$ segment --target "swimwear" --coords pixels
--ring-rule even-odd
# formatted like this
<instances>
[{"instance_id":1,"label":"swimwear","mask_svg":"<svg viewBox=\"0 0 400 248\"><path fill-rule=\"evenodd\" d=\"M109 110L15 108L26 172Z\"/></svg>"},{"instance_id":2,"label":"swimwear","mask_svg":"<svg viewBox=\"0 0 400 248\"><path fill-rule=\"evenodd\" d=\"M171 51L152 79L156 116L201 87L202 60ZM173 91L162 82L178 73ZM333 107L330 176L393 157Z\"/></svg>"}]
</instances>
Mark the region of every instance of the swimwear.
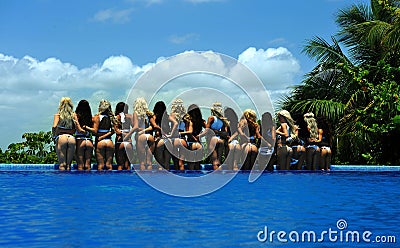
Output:
<instances>
[{"instance_id":1,"label":"swimwear","mask_svg":"<svg viewBox=\"0 0 400 248\"><path fill-rule=\"evenodd\" d=\"M104 115L102 114L99 116L100 118L99 128L97 132L100 136L105 134L111 131L111 121L108 115ZM106 136L108 137L103 138L103 140L111 140L111 135Z\"/></svg>"},{"instance_id":2,"label":"swimwear","mask_svg":"<svg viewBox=\"0 0 400 248\"><path fill-rule=\"evenodd\" d=\"M222 120L215 116L213 116L214 120L213 122L210 126L211 129L214 130L221 131L222 128L224 123L223 122Z\"/></svg>"},{"instance_id":3,"label":"swimwear","mask_svg":"<svg viewBox=\"0 0 400 248\"><path fill-rule=\"evenodd\" d=\"M259 154L264 155L272 155L274 151L274 148L272 147L260 147L259 150Z\"/></svg>"}]
</instances>

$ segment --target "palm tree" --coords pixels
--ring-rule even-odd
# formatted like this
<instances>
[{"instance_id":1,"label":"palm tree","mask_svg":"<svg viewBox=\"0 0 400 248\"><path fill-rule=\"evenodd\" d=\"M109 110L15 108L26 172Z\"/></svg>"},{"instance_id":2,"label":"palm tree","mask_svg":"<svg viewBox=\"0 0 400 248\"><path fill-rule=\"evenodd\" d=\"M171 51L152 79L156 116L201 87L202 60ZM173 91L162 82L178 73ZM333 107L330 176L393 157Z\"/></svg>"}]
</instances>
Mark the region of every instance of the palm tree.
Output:
<instances>
[{"instance_id":1,"label":"palm tree","mask_svg":"<svg viewBox=\"0 0 400 248\"><path fill-rule=\"evenodd\" d=\"M372 113L379 104L376 98L372 97L372 90L384 80L388 80L386 66L399 67L400 63L399 49L400 45L400 1L390 0L371 0L370 6L360 4L351 6L338 12L336 21L339 27L337 35L332 37L331 43L319 37L315 37L307 41L303 52L317 61L316 67L307 74L301 85L294 87L292 94L281 101L281 106L293 112L310 112L327 117L335 127L335 134L338 139L336 146L352 147L351 153L345 152L351 149L339 149L339 160L343 161L340 155L353 161L361 163L368 159L374 163L378 162L366 154L371 154L371 151L377 150L381 153L380 143L385 142L380 140L372 130L370 124ZM346 49L344 53L342 46ZM400 77L396 76L397 81Z\"/></svg>"}]
</instances>

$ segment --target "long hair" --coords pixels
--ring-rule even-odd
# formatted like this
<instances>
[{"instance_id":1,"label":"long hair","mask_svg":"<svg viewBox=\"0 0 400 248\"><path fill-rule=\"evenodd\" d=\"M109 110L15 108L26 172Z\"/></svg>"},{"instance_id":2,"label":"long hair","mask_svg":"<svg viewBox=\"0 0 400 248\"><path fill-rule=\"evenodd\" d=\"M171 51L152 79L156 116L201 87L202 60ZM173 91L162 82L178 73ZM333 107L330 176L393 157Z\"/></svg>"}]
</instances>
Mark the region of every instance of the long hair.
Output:
<instances>
[{"instance_id":1,"label":"long hair","mask_svg":"<svg viewBox=\"0 0 400 248\"><path fill-rule=\"evenodd\" d=\"M325 117L321 116L322 117L317 117L317 124L319 128L323 130L323 134L326 138L327 139L326 142L330 145L332 137L332 132L331 127Z\"/></svg>"},{"instance_id":2,"label":"long hair","mask_svg":"<svg viewBox=\"0 0 400 248\"><path fill-rule=\"evenodd\" d=\"M223 113L223 111L222 104L219 102L214 102L211 108L211 113L212 115L217 117L223 121L224 125L228 127L230 126L229 121L225 117Z\"/></svg>"},{"instance_id":3,"label":"long hair","mask_svg":"<svg viewBox=\"0 0 400 248\"><path fill-rule=\"evenodd\" d=\"M116 106L115 110L115 114L116 116L121 113L127 114L129 109L129 107L126 103L122 102L119 102Z\"/></svg>"},{"instance_id":4,"label":"long hair","mask_svg":"<svg viewBox=\"0 0 400 248\"><path fill-rule=\"evenodd\" d=\"M227 119L229 122L230 133L233 134L237 131L238 127L238 117L236 113L232 108L228 107L226 107L224 111L224 115Z\"/></svg>"},{"instance_id":5,"label":"long hair","mask_svg":"<svg viewBox=\"0 0 400 248\"><path fill-rule=\"evenodd\" d=\"M265 112L262 116L262 121L261 119L262 127L262 135L266 140L268 142L272 144L272 143L276 141L273 138L272 133L274 129L274 125L272 116L270 112ZM270 135L267 134L270 133Z\"/></svg>"},{"instance_id":6,"label":"long hair","mask_svg":"<svg viewBox=\"0 0 400 248\"><path fill-rule=\"evenodd\" d=\"M148 106L147 101L142 97L140 97L136 99L134 103L134 112L137 114L139 119L144 119L148 116L152 116L153 114L148 108Z\"/></svg>"},{"instance_id":7,"label":"long hair","mask_svg":"<svg viewBox=\"0 0 400 248\"><path fill-rule=\"evenodd\" d=\"M86 126L93 127L92 114L90 106L88 101L83 99L84 100L80 100L76 108L75 112L78 118L78 121L81 126Z\"/></svg>"},{"instance_id":8,"label":"long hair","mask_svg":"<svg viewBox=\"0 0 400 248\"><path fill-rule=\"evenodd\" d=\"M272 116L270 112L265 112L262 116L262 122L263 126L264 126L268 129L272 129L274 125Z\"/></svg>"},{"instance_id":9,"label":"long hair","mask_svg":"<svg viewBox=\"0 0 400 248\"><path fill-rule=\"evenodd\" d=\"M98 109L98 115L103 114L107 115L110 118L112 125L118 125L118 121L113 112L111 108L111 105L109 101L103 99L103 100L100 101Z\"/></svg>"},{"instance_id":10,"label":"long hair","mask_svg":"<svg viewBox=\"0 0 400 248\"><path fill-rule=\"evenodd\" d=\"M243 116L246 120L249 130L251 133L256 130L258 126L257 122L257 118L256 113L254 110L250 109L246 109L243 113Z\"/></svg>"},{"instance_id":11,"label":"long hair","mask_svg":"<svg viewBox=\"0 0 400 248\"><path fill-rule=\"evenodd\" d=\"M318 139L318 126L315 118L313 113L308 113L304 114L304 119L310 132L310 138L313 139Z\"/></svg>"},{"instance_id":12,"label":"long hair","mask_svg":"<svg viewBox=\"0 0 400 248\"><path fill-rule=\"evenodd\" d=\"M171 113L175 115L177 121L181 121L185 115L186 114L186 110L183 104L183 100L181 99L176 99L172 102L171 109Z\"/></svg>"},{"instance_id":13,"label":"long hair","mask_svg":"<svg viewBox=\"0 0 400 248\"><path fill-rule=\"evenodd\" d=\"M295 138L297 137L297 133L298 127L295 123L289 112L286 110L282 110L277 113L279 115L277 116L282 116L285 120L285 121L289 127L291 131L290 132L290 137Z\"/></svg>"},{"instance_id":14,"label":"long hair","mask_svg":"<svg viewBox=\"0 0 400 248\"><path fill-rule=\"evenodd\" d=\"M153 112L155 116L155 121L158 126L161 127L162 132L166 133L170 133L171 129L171 128L169 120L169 116L168 116L166 104L165 105L164 101L157 101L153 109Z\"/></svg>"},{"instance_id":15,"label":"long hair","mask_svg":"<svg viewBox=\"0 0 400 248\"><path fill-rule=\"evenodd\" d=\"M160 126L161 128L161 123L163 118L167 118L167 108L164 102L163 101L159 101L154 105L153 112L156 118L156 124Z\"/></svg>"},{"instance_id":16,"label":"long hair","mask_svg":"<svg viewBox=\"0 0 400 248\"><path fill-rule=\"evenodd\" d=\"M62 97L58 108L58 112L60 115L60 117L59 124L57 124L66 128L74 128L74 124L73 120L74 116L73 108L73 104L70 98L68 97Z\"/></svg>"},{"instance_id":17,"label":"long hair","mask_svg":"<svg viewBox=\"0 0 400 248\"><path fill-rule=\"evenodd\" d=\"M200 134L203 128L203 125L204 121L199 106L195 104L191 104L188 108L188 115L190 115L192 123L193 123L193 134L196 135Z\"/></svg>"}]
</instances>

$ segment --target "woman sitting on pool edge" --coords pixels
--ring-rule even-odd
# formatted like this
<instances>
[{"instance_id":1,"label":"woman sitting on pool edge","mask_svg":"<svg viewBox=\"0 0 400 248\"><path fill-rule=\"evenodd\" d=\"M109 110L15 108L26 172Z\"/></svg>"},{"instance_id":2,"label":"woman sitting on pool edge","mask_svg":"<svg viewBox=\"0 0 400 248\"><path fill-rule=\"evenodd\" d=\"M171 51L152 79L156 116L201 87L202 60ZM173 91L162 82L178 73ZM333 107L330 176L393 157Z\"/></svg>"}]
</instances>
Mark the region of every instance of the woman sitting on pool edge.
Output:
<instances>
[{"instance_id":1,"label":"woman sitting on pool edge","mask_svg":"<svg viewBox=\"0 0 400 248\"><path fill-rule=\"evenodd\" d=\"M262 141L261 140L260 128L257 122L257 117L255 111L251 109L246 109L243 114L239 123L238 131L241 139L245 141L242 146L243 156L243 164L241 168L243 170L251 170L255 163L258 153L258 145L259 147L258 141Z\"/></svg>"},{"instance_id":2,"label":"woman sitting on pool edge","mask_svg":"<svg viewBox=\"0 0 400 248\"><path fill-rule=\"evenodd\" d=\"M292 154L292 148L287 145L288 141L292 139L297 139L297 127L294 122L290 114L287 110L282 110L277 113L280 124L276 131L277 147L277 168L280 170L290 170L290 165Z\"/></svg>"},{"instance_id":3,"label":"woman sitting on pool edge","mask_svg":"<svg viewBox=\"0 0 400 248\"><path fill-rule=\"evenodd\" d=\"M173 144L172 156L174 164L174 170L185 170L185 161L184 161L187 149L188 149L187 138L187 134L192 132L192 124L190 120L190 116L186 114L186 110L183 104L183 100L178 98L173 101L171 107L171 112L170 116L177 124L177 129L172 130Z\"/></svg>"},{"instance_id":4,"label":"woman sitting on pool edge","mask_svg":"<svg viewBox=\"0 0 400 248\"><path fill-rule=\"evenodd\" d=\"M186 130L187 130L187 139L188 149L190 150L188 155L185 159L187 160L188 164L188 170L200 170L200 162L202 159L203 151L203 147L201 143L197 138L202 131L204 127L205 129L206 123L202 116L201 111L198 105L192 103L188 108L188 112L187 114L190 120L189 122L189 126ZM192 128L190 128L190 125L192 125Z\"/></svg>"},{"instance_id":5,"label":"woman sitting on pool edge","mask_svg":"<svg viewBox=\"0 0 400 248\"><path fill-rule=\"evenodd\" d=\"M133 121L136 123L134 127L130 132L137 130L135 137L136 141L136 148L139 161L140 170L153 170L153 154L155 146L154 138L152 134L154 129L153 127L156 125L155 121L155 117L153 113L148 108L147 101L142 97L140 97L135 100L134 105Z\"/></svg>"},{"instance_id":6,"label":"woman sitting on pool edge","mask_svg":"<svg viewBox=\"0 0 400 248\"><path fill-rule=\"evenodd\" d=\"M123 102L120 102L116 105L115 114L118 121L117 129L115 130L116 134L115 141L115 156L117 164L117 170L130 170L130 162L128 154L132 154L133 150L132 142L130 138L126 141L124 141L124 136L130 132L131 127L133 127L133 119L132 115L128 113L128 109L129 109L128 105Z\"/></svg>"},{"instance_id":7,"label":"woman sitting on pool edge","mask_svg":"<svg viewBox=\"0 0 400 248\"><path fill-rule=\"evenodd\" d=\"M177 123L175 119L170 117L172 116L167 113L167 107L163 101L157 101L153 109L155 120L155 124L153 134L155 141L155 146L154 157L161 167L159 167L160 171L163 168L167 170L170 170L171 153L167 147L166 143L172 144L173 140L171 137L171 131L177 129Z\"/></svg>"},{"instance_id":8,"label":"woman sitting on pool edge","mask_svg":"<svg viewBox=\"0 0 400 248\"><path fill-rule=\"evenodd\" d=\"M90 106L88 100L81 100L78 104L75 111L77 119L76 126L76 131L75 135L76 141L76 158L78 170L91 170L91 160L93 152L94 147L92 137L92 133L88 130L93 128L93 119Z\"/></svg>"},{"instance_id":9,"label":"woman sitting on pool edge","mask_svg":"<svg viewBox=\"0 0 400 248\"><path fill-rule=\"evenodd\" d=\"M227 144L228 136L229 121L224 117L223 113L222 104L219 102L214 102L211 108L211 116L209 116L206 125L206 129L202 133L197 136L198 140L200 140L202 136L206 136L207 140L209 153L211 153L211 160L214 170L220 169L221 164L222 156L225 150L225 144Z\"/></svg>"},{"instance_id":10,"label":"woman sitting on pool edge","mask_svg":"<svg viewBox=\"0 0 400 248\"><path fill-rule=\"evenodd\" d=\"M225 151L226 157L226 158L225 162L230 170L238 170L239 168L239 164L242 154L242 149L240 141L239 143L238 121L238 117L236 113L232 108L228 107L226 107L224 111L224 116L228 119L229 123L228 134L228 149L229 150Z\"/></svg>"},{"instance_id":11,"label":"woman sitting on pool edge","mask_svg":"<svg viewBox=\"0 0 400 248\"><path fill-rule=\"evenodd\" d=\"M94 125L93 131L96 135L96 141L95 150L98 170L103 170L105 165L107 170L112 170L112 166L114 151L114 144L110 137L114 134L116 127L117 129L118 122L112 111L110 102L106 100L101 100L99 104L98 110L98 114L95 115L93 119Z\"/></svg>"},{"instance_id":12,"label":"woman sitting on pool edge","mask_svg":"<svg viewBox=\"0 0 400 248\"><path fill-rule=\"evenodd\" d=\"M52 133L54 138L55 144L55 148L58 158L59 166L59 170L70 170L72 161L75 153L76 143L75 137L73 135L75 132L75 122L77 122L76 116L73 111L73 104L69 96L61 98L57 113L54 116L52 128Z\"/></svg>"},{"instance_id":13,"label":"woman sitting on pool edge","mask_svg":"<svg viewBox=\"0 0 400 248\"><path fill-rule=\"evenodd\" d=\"M318 126L313 113L307 113L305 114L304 115L304 119L307 125L308 135L308 136L306 140L306 165L308 170L316 170L318 166L319 163L320 153L321 150L318 145L319 141L319 137Z\"/></svg>"},{"instance_id":14,"label":"woman sitting on pool edge","mask_svg":"<svg viewBox=\"0 0 400 248\"><path fill-rule=\"evenodd\" d=\"M331 150L332 138L330 125L327 122L325 117L318 117L317 120L319 137L318 141L318 145L321 151L320 158L320 169L329 171L330 170L331 162L332 151Z\"/></svg>"}]
</instances>

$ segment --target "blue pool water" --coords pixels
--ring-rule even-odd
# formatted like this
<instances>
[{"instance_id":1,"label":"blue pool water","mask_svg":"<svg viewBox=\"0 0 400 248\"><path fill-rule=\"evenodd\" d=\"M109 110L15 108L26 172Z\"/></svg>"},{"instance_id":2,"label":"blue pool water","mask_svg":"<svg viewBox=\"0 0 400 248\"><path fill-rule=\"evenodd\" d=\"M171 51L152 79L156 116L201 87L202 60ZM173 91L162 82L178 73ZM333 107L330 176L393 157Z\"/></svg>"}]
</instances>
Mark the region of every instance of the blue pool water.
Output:
<instances>
[{"instance_id":1,"label":"blue pool water","mask_svg":"<svg viewBox=\"0 0 400 248\"><path fill-rule=\"evenodd\" d=\"M1 171L0 176L0 247L269 247L273 246L308 247L400 247L400 173L341 172L321 173L306 173L282 172L264 173L255 183L248 183L248 173L240 173L229 183L218 191L201 197L189 198L174 197L159 192L148 186L136 173L103 172L91 172L87 173L47 171ZM280 242L275 235L271 241L260 242L257 237L263 238L265 227L270 231L298 232L313 231L318 234L329 229L336 231L356 231L361 234L367 231L373 233L369 237L371 243L338 241L332 242L326 235L323 242ZM373 243L375 236L395 237L397 243ZM339 220L344 220L348 226L344 229L339 229L337 225ZM159 180L163 180L163 174L154 174Z\"/></svg>"}]
</instances>

